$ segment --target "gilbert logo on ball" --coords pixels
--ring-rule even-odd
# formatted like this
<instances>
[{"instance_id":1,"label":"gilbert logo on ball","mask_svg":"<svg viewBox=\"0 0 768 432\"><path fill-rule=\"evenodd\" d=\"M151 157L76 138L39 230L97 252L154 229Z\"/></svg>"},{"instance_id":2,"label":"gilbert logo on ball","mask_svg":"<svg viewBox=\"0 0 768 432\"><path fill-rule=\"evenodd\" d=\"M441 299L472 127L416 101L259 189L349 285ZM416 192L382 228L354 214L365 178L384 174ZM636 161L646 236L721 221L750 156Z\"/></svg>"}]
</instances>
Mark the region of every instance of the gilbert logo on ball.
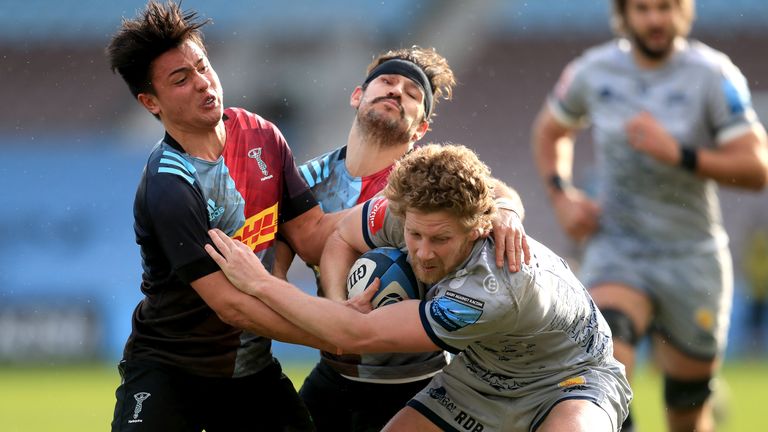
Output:
<instances>
[{"instance_id":1,"label":"gilbert logo on ball","mask_svg":"<svg viewBox=\"0 0 768 432\"><path fill-rule=\"evenodd\" d=\"M373 281L377 276L380 280L380 286L372 300L372 306L375 308L408 299L420 299L421 295L417 280L407 260L407 254L396 248L386 247L371 250L363 254L353 265L349 272L347 281L348 299L361 294Z\"/></svg>"}]
</instances>

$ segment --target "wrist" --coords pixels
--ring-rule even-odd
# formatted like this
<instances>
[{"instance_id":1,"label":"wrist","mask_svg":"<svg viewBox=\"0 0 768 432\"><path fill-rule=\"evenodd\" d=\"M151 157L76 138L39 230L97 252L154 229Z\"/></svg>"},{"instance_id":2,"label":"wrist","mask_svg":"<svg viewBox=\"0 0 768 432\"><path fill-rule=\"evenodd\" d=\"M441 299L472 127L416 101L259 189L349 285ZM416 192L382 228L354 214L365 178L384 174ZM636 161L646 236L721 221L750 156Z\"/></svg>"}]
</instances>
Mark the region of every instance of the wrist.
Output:
<instances>
[{"instance_id":1,"label":"wrist","mask_svg":"<svg viewBox=\"0 0 768 432\"><path fill-rule=\"evenodd\" d=\"M679 166L688 171L695 173L697 169L698 163L698 153L695 148L685 147L680 146L680 157Z\"/></svg>"},{"instance_id":2,"label":"wrist","mask_svg":"<svg viewBox=\"0 0 768 432\"><path fill-rule=\"evenodd\" d=\"M547 178L547 186L550 191L555 194L564 193L568 189L572 187L570 181L563 178L557 174L553 174Z\"/></svg>"},{"instance_id":3,"label":"wrist","mask_svg":"<svg viewBox=\"0 0 768 432\"><path fill-rule=\"evenodd\" d=\"M506 198L496 198L494 202L495 202L495 208L500 209L507 210L515 214L518 218L522 220L522 216L519 212L519 208L513 200Z\"/></svg>"}]
</instances>

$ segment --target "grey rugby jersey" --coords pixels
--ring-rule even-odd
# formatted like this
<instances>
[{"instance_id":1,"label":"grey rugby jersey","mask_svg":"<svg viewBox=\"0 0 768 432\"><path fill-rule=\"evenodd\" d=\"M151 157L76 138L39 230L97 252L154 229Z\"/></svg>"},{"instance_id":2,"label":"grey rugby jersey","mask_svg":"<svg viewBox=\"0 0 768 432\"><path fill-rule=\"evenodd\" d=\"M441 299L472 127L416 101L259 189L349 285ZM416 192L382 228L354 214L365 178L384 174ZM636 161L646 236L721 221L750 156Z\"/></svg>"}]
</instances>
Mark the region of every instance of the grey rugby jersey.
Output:
<instances>
[{"instance_id":1,"label":"grey rugby jersey","mask_svg":"<svg viewBox=\"0 0 768 432\"><path fill-rule=\"evenodd\" d=\"M510 273L505 266L500 269L495 266L495 247L492 238L477 240L465 263L430 288L420 307L421 320L425 330L435 344L453 353L460 353L444 370L478 391L515 398L559 383L588 369L604 371L624 381L623 366L614 359L610 330L586 290L571 271L565 261L541 244L528 237L532 255L530 265L524 265L518 273ZM370 247L392 246L405 247L403 222L388 212L385 198L375 198L364 205L364 237Z\"/></svg>"},{"instance_id":2,"label":"grey rugby jersey","mask_svg":"<svg viewBox=\"0 0 768 432\"><path fill-rule=\"evenodd\" d=\"M702 179L679 167L665 165L629 146L624 125L639 112L647 111L684 147L711 148L745 133L758 121L750 101L750 95L745 78L727 56L699 42L677 39L674 52L664 66L654 70L641 69L634 62L628 40L619 39L592 48L566 67L549 100L549 105L557 120L568 126L584 126L591 123L596 156L598 199L602 207L601 226L602 233L621 237L626 246L637 246L646 250L688 250L692 247L712 248L727 245L727 237L721 225L721 215L716 182Z\"/></svg>"}]
</instances>

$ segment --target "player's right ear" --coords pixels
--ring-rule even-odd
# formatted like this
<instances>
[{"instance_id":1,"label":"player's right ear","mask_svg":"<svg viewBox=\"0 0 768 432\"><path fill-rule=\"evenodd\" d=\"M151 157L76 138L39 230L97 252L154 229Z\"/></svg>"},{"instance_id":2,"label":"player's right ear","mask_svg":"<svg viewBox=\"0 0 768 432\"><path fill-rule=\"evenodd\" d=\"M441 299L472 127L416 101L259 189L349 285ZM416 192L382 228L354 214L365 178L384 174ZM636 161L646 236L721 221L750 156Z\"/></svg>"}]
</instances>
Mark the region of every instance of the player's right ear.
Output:
<instances>
[{"instance_id":1,"label":"player's right ear","mask_svg":"<svg viewBox=\"0 0 768 432\"><path fill-rule=\"evenodd\" d=\"M139 93L137 97L140 104L151 113L154 115L159 115L160 109L159 105L155 96L149 93Z\"/></svg>"},{"instance_id":2,"label":"player's right ear","mask_svg":"<svg viewBox=\"0 0 768 432\"><path fill-rule=\"evenodd\" d=\"M350 97L350 106L356 109L359 108L360 103L362 99L364 91L363 90L361 86L357 86L353 91Z\"/></svg>"}]
</instances>

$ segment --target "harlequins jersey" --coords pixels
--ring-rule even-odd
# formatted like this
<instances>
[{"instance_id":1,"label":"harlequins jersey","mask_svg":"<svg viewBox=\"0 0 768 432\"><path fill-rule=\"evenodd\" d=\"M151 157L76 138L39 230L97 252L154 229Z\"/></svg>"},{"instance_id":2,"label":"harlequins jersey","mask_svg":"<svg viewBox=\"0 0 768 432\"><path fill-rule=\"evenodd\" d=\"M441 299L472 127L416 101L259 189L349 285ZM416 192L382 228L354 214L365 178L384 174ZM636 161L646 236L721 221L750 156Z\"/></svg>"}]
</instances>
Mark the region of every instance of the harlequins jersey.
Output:
<instances>
[{"instance_id":1,"label":"harlequins jersey","mask_svg":"<svg viewBox=\"0 0 768 432\"><path fill-rule=\"evenodd\" d=\"M269 270L274 262L273 244L279 224L295 217L315 206L316 202L297 170L292 153L279 130L261 117L238 108L225 109L226 142L221 157L213 162L191 157L168 133L155 147L149 157L135 197L134 210L136 239L141 249L143 272L141 289L145 296L134 311L132 320L133 328L124 351L125 359L154 361L171 365L202 376L229 377L245 376L257 372L271 362L271 340L248 333L224 323L189 284L220 269L204 250L204 245L210 243L207 230L217 228L249 245Z\"/></svg>"},{"instance_id":2,"label":"harlequins jersey","mask_svg":"<svg viewBox=\"0 0 768 432\"><path fill-rule=\"evenodd\" d=\"M389 174L393 168L393 164L373 174L363 177L351 176L346 167L346 145L309 161L298 168L325 212L334 212L349 208L366 201L380 192L386 185ZM321 360L345 377L359 381L389 383L408 382L432 376L446 365L445 356L440 352L402 354L404 353L350 355L337 356L323 351Z\"/></svg>"}]
</instances>

